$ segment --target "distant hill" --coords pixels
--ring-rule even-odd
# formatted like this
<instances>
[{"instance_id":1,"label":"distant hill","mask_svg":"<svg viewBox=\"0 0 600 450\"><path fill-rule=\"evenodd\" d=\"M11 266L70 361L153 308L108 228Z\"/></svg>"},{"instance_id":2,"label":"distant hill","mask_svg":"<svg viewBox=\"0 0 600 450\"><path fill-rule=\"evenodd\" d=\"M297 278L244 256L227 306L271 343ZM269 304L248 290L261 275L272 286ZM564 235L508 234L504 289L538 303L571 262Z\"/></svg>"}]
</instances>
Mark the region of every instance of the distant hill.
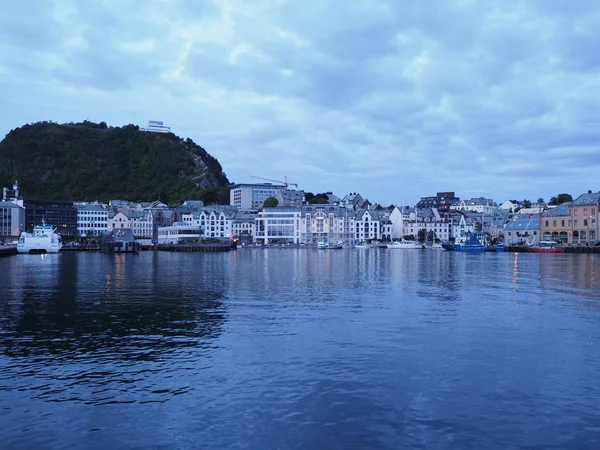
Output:
<instances>
[{"instance_id":1,"label":"distant hill","mask_svg":"<svg viewBox=\"0 0 600 450\"><path fill-rule=\"evenodd\" d=\"M138 126L108 127L103 121L99 124L86 121L82 123L59 124L48 122L42 122L23 126L11 131L0 143L0 186L10 186L18 179L21 195L78 200L96 200L125 199L135 201L150 201L158 199L166 203L173 203L186 198L202 199L208 202L229 202L228 180L219 162L204 149L189 139L183 139L171 133L154 133L141 131Z\"/></svg>"}]
</instances>

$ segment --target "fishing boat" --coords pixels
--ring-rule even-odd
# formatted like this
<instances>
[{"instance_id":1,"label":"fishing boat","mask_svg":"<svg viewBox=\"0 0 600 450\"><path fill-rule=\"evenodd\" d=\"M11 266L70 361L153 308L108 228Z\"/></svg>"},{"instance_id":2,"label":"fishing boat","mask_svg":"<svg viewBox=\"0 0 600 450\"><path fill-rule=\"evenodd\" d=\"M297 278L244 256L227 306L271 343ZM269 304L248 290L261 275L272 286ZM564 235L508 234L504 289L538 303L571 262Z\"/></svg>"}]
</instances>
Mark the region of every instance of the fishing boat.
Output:
<instances>
[{"instance_id":1,"label":"fishing boat","mask_svg":"<svg viewBox=\"0 0 600 450\"><path fill-rule=\"evenodd\" d=\"M529 252L538 253L563 253L564 251L562 244L554 241L547 241L541 240L538 245L533 245L529 247Z\"/></svg>"},{"instance_id":2,"label":"fishing boat","mask_svg":"<svg viewBox=\"0 0 600 450\"><path fill-rule=\"evenodd\" d=\"M62 241L61 237L51 225L46 225L44 219L41 225L35 225L32 232L22 232L17 243L17 249L18 253L58 253L62 247Z\"/></svg>"},{"instance_id":3,"label":"fishing boat","mask_svg":"<svg viewBox=\"0 0 600 450\"><path fill-rule=\"evenodd\" d=\"M474 232L468 234L466 239L464 243L460 243L455 245L455 251L460 252L476 253L488 251L490 247L487 241L486 233L482 232Z\"/></svg>"}]
</instances>

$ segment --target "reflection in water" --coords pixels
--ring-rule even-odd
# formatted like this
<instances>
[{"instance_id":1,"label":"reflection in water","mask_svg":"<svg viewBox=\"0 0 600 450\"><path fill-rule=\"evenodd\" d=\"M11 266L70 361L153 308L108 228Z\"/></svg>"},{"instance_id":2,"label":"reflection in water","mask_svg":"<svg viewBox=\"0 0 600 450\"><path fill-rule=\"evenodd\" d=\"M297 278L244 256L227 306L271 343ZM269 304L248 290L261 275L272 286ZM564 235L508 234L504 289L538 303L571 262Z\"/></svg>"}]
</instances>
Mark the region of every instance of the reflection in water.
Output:
<instances>
[{"instance_id":1,"label":"reflection in water","mask_svg":"<svg viewBox=\"0 0 600 450\"><path fill-rule=\"evenodd\" d=\"M143 252L138 255L64 254L40 257L23 255L0 260L0 413L3 419L0 438L7 448L198 448L398 448L398 443L407 448L596 448L600 393L596 377L600 370L600 314L596 255L483 254L406 250L332 250L267 248L210 254Z\"/></svg>"}]
</instances>

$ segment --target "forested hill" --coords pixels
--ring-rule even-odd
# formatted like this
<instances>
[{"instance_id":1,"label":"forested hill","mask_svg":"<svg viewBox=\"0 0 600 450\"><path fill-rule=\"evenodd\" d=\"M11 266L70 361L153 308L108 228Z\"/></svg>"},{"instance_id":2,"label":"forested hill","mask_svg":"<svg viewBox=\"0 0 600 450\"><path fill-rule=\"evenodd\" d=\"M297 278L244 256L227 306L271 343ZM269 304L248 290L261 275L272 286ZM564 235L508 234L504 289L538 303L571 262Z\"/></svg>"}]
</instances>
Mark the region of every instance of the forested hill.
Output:
<instances>
[{"instance_id":1,"label":"forested hill","mask_svg":"<svg viewBox=\"0 0 600 450\"><path fill-rule=\"evenodd\" d=\"M218 161L190 139L182 139L173 134L154 133L141 131L138 126L108 127L103 121L99 124L86 121L82 123L60 124L43 122L23 126L11 131L0 143L0 186L10 186L18 179L21 195L78 200L97 200L123 199L135 201L151 201L159 199L166 203L173 203L186 198L203 199L207 201L228 201L228 188L229 182Z\"/></svg>"}]
</instances>

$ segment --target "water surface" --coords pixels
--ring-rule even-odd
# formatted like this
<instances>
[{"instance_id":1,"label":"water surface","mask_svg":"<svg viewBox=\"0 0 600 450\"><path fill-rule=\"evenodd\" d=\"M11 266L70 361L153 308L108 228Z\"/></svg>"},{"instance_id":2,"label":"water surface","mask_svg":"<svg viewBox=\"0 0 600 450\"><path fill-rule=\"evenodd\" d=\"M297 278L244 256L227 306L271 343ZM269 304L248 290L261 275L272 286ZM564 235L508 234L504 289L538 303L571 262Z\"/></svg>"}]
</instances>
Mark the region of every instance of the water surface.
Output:
<instances>
[{"instance_id":1,"label":"water surface","mask_svg":"<svg viewBox=\"0 0 600 450\"><path fill-rule=\"evenodd\" d=\"M475 449L542 448L600 449L600 267L597 255L471 254L423 250L382 250L245 249L227 253L191 254L141 252L137 255L108 255L97 253L67 253L56 255L21 255L0 260L0 440L5 448L299 448L324 449L471 448Z\"/></svg>"}]
</instances>

